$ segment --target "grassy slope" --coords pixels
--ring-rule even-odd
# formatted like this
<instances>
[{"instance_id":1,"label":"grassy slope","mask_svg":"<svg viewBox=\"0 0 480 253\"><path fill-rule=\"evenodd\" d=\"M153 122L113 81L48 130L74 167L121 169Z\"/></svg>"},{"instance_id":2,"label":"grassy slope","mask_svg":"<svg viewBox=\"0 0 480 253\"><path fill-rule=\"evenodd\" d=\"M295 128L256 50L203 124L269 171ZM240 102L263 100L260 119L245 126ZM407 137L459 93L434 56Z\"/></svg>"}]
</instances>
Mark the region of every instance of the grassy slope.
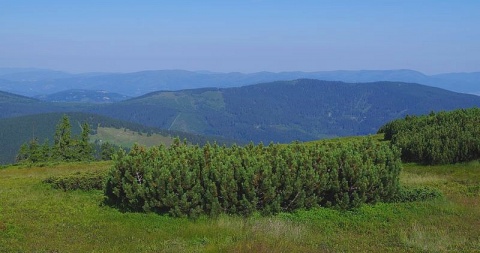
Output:
<instances>
[{"instance_id":1,"label":"grassy slope","mask_svg":"<svg viewBox=\"0 0 480 253\"><path fill-rule=\"evenodd\" d=\"M173 142L173 138L165 136L159 134L155 134L147 135L146 133L140 134L137 132L129 130L124 128L122 129L103 127L98 127L96 132L97 133L89 137L92 141L96 140L100 140L124 147L130 148L135 143L140 145L149 147L162 144L169 146Z\"/></svg>"},{"instance_id":2,"label":"grassy slope","mask_svg":"<svg viewBox=\"0 0 480 253\"><path fill-rule=\"evenodd\" d=\"M406 164L401 179L404 184L419 186L424 185L437 187L444 192L446 198L423 202L365 206L354 211L342 212L323 208L269 217L254 217L245 219L238 217L223 216L216 218L205 218L194 221L150 214L134 213L123 213L101 204L103 197L100 191L84 192L80 191L68 192L52 189L40 181L49 176L89 170L106 170L112 165L106 162L100 163L63 164L50 167L27 168L11 167L0 170L0 252L93 252L293 252L372 252L415 252L424 251L439 252L448 251L467 252L480 251L480 162L476 161L468 164L425 167L412 164Z\"/></svg>"}]
</instances>

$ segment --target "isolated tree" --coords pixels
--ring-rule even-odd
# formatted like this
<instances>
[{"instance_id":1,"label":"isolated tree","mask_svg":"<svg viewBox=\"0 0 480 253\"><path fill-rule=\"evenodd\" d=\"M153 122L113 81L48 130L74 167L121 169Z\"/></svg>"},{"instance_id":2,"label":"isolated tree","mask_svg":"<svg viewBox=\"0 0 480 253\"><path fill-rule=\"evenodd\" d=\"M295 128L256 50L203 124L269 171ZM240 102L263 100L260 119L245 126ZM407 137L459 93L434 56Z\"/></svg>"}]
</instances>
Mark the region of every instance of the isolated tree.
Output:
<instances>
[{"instance_id":1,"label":"isolated tree","mask_svg":"<svg viewBox=\"0 0 480 253\"><path fill-rule=\"evenodd\" d=\"M25 144L22 144L18 153L16 157L16 161L17 163L25 161L29 158L29 145L27 143L23 143Z\"/></svg>"},{"instance_id":2,"label":"isolated tree","mask_svg":"<svg viewBox=\"0 0 480 253\"><path fill-rule=\"evenodd\" d=\"M49 161L51 157L51 149L50 144L48 140L48 139L44 141L44 142L40 148L40 153L43 161Z\"/></svg>"},{"instance_id":3,"label":"isolated tree","mask_svg":"<svg viewBox=\"0 0 480 253\"><path fill-rule=\"evenodd\" d=\"M71 148L72 141L71 134L71 126L70 121L67 115L63 115L63 116L56 128L54 139L53 154L53 158L61 160L71 160L72 155L73 156Z\"/></svg>"},{"instance_id":4,"label":"isolated tree","mask_svg":"<svg viewBox=\"0 0 480 253\"><path fill-rule=\"evenodd\" d=\"M113 156L116 150L115 146L108 142L103 142L101 145L101 155L100 159L103 160L112 160L112 156Z\"/></svg>"},{"instance_id":5,"label":"isolated tree","mask_svg":"<svg viewBox=\"0 0 480 253\"><path fill-rule=\"evenodd\" d=\"M90 127L88 123L84 123L83 125L82 123L82 130L81 134L80 139L78 142L77 149L77 154L79 155L78 160L86 161L95 159L94 158L94 151L93 146L89 143L89 139Z\"/></svg>"},{"instance_id":6,"label":"isolated tree","mask_svg":"<svg viewBox=\"0 0 480 253\"><path fill-rule=\"evenodd\" d=\"M37 138L33 138L29 143L29 160L34 163L40 162L44 160L42 156L41 147L38 142Z\"/></svg>"}]
</instances>

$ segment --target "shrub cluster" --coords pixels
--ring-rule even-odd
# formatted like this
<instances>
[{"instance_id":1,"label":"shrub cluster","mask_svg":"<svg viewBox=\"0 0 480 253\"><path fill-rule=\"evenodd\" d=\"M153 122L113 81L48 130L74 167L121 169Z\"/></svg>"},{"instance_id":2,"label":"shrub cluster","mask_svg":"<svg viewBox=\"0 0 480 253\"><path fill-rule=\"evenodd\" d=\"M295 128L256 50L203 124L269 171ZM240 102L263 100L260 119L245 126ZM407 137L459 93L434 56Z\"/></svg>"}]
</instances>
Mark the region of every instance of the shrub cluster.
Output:
<instances>
[{"instance_id":1,"label":"shrub cluster","mask_svg":"<svg viewBox=\"0 0 480 253\"><path fill-rule=\"evenodd\" d=\"M90 172L77 172L72 174L61 176L53 176L48 178L42 181L45 183L51 184L55 189L61 189L65 191L74 190L102 190L104 187L105 176L106 172L102 171L94 171Z\"/></svg>"},{"instance_id":2,"label":"shrub cluster","mask_svg":"<svg viewBox=\"0 0 480 253\"><path fill-rule=\"evenodd\" d=\"M174 144L167 148L163 146L146 149L135 145L129 153L122 152L116 155L114 165L107 177L105 191L107 202L125 210L167 213L173 216L185 216L194 217L204 214L213 216L222 213L248 215L258 211L265 215L302 208L306 209L319 206L331 206L343 209L355 207L363 203L372 203L378 201L388 201L398 194L399 186L399 175L401 167L400 152L395 148L368 139L358 143L318 143L310 145L295 143L289 145L271 144L267 146L250 144L244 147L235 146L229 147L208 144L203 147L185 145L176 140Z\"/></svg>"},{"instance_id":3,"label":"shrub cluster","mask_svg":"<svg viewBox=\"0 0 480 253\"><path fill-rule=\"evenodd\" d=\"M385 133L385 140L391 140L391 143L401 148L402 152L402 159L407 162L416 162L426 164L445 164L469 161L473 160L480 159L480 108L473 108L471 109L463 109L447 112L432 113L422 116L408 116L404 119L401 119L390 122L380 128L379 133Z\"/></svg>"}]
</instances>

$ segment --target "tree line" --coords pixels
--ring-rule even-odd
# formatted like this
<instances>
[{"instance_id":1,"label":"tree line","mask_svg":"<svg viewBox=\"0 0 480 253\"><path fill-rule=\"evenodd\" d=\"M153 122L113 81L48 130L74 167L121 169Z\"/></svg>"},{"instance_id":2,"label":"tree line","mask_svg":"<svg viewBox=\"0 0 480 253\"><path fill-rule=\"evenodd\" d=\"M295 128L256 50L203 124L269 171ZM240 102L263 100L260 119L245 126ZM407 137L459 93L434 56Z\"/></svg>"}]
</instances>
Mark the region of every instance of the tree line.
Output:
<instances>
[{"instance_id":1,"label":"tree line","mask_svg":"<svg viewBox=\"0 0 480 253\"><path fill-rule=\"evenodd\" d=\"M64 114L56 128L53 138L53 144L47 139L42 143L39 142L37 138L32 138L29 142L22 144L16 158L16 163L34 163L58 161L70 162L79 161L92 161L96 159L107 160L111 159L111 156L120 148L107 142L97 145L90 143L89 137L90 131L90 125L86 122L81 125L81 133L78 135L72 135L72 128L69 117Z\"/></svg>"}]
</instances>

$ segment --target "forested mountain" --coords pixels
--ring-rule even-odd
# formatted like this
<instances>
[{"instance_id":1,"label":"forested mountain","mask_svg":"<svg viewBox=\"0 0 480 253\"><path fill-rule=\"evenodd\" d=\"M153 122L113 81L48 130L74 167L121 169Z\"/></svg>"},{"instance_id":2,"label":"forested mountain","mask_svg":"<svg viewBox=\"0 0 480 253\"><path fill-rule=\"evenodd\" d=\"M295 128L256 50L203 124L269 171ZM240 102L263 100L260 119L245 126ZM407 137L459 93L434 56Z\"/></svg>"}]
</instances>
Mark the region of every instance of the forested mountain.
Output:
<instances>
[{"instance_id":1,"label":"forested mountain","mask_svg":"<svg viewBox=\"0 0 480 253\"><path fill-rule=\"evenodd\" d=\"M338 136L371 134L376 132L380 126L393 119L403 117L408 114L412 115L423 114L433 111L447 110L480 106L480 97L443 90L422 85L396 82L350 83L302 79L293 81L281 81L234 88L209 88L188 90L155 92L144 96L110 105L92 107L88 111L152 126L201 134L221 136L232 139L259 142L289 142L295 140L303 141Z\"/></svg>"},{"instance_id":2,"label":"forested mountain","mask_svg":"<svg viewBox=\"0 0 480 253\"><path fill-rule=\"evenodd\" d=\"M380 126L393 119L403 117L407 114L424 114L433 111L447 110L480 106L480 97L472 95L462 94L422 85L396 82L348 83L307 79L290 81L282 81L232 88L207 88L176 91L159 91L125 101L108 104L76 103L50 103L8 93L0 92L0 118L12 117L50 112L82 112L93 113L157 128L187 132L203 135L210 135L243 141L288 142L295 140L304 141L329 137L375 133Z\"/></svg>"},{"instance_id":3,"label":"forested mountain","mask_svg":"<svg viewBox=\"0 0 480 253\"><path fill-rule=\"evenodd\" d=\"M34 103L39 101L28 97L15 94L7 92L0 91L0 103Z\"/></svg>"},{"instance_id":4,"label":"forested mountain","mask_svg":"<svg viewBox=\"0 0 480 253\"><path fill-rule=\"evenodd\" d=\"M122 101L130 98L127 96L102 90L92 90L74 89L72 90L68 90L48 95L37 96L36 98L44 101L55 102L68 102L91 103L110 103Z\"/></svg>"},{"instance_id":5,"label":"forested mountain","mask_svg":"<svg viewBox=\"0 0 480 253\"><path fill-rule=\"evenodd\" d=\"M377 70L343 71L293 72L261 72L245 74L236 72L228 73L219 73L202 71L168 70L157 70L128 73L97 73L71 74L57 71L20 69L16 73L14 69L0 69L0 90L11 92L28 96L46 95L72 89L101 90L132 96L137 96L160 90L178 90L211 87L225 88L230 87L236 87L266 82L285 80L292 80L304 78L334 81L358 82L392 81L418 83L464 93L480 94L480 73L454 73L429 76L413 70Z\"/></svg>"},{"instance_id":6,"label":"forested mountain","mask_svg":"<svg viewBox=\"0 0 480 253\"><path fill-rule=\"evenodd\" d=\"M46 113L41 114L17 117L5 119L0 119L0 148L0 164L11 163L15 162L15 157L19 149L22 144L36 138L40 144L48 139L51 143L54 135L56 126L62 118L64 113ZM184 139L191 143L203 145L207 142L215 142L228 145L234 142L223 138L215 138L182 132L165 130L151 127L147 127L140 124L129 122L98 115L76 112L72 113L66 113L70 120L72 127L72 134L77 135L81 133L81 123L89 123L93 137L90 139L94 141L98 127L118 129L127 129L138 133L144 136L148 136L152 134L158 134L170 138L178 137L183 140Z\"/></svg>"},{"instance_id":7,"label":"forested mountain","mask_svg":"<svg viewBox=\"0 0 480 253\"><path fill-rule=\"evenodd\" d=\"M55 105L48 103L39 101L39 100L26 97L5 92L0 92L0 119L3 118L15 117L25 115L42 113L51 112L56 112L65 111L67 107L74 107L71 105Z\"/></svg>"}]
</instances>

